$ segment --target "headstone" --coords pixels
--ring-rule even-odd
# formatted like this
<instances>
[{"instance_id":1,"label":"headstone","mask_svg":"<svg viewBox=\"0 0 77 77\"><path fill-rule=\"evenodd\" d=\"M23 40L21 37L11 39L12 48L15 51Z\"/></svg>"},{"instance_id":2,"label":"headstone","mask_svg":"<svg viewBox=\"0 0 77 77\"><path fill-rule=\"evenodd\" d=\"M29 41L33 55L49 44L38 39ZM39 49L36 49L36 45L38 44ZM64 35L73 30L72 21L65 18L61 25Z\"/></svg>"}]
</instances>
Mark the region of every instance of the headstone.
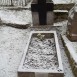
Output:
<instances>
[{"instance_id":1,"label":"headstone","mask_svg":"<svg viewBox=\"0 0 77 77\"><path fill-rule=\"evenodd\" d=\"M40 25L52 25L53 23L53 16L54 18L53 13L54 5L52 1L53 0L33 0L32 4L31 5L32 16L33 22L33 26Z\"/></svg>"},{"instance_id":2,"label":"headstone","mask_svg":"<svg viewBox=\"0 0 77 77\"><path fill-rule=\"evenodd\" d=\"M76 5L70 10L68 19L68 23L67 26L68 24L67 29L68 27L67 32L67 37L72 41L77 41L77 10L75 9L77 9Z\"/></svg>"}]
</instances>

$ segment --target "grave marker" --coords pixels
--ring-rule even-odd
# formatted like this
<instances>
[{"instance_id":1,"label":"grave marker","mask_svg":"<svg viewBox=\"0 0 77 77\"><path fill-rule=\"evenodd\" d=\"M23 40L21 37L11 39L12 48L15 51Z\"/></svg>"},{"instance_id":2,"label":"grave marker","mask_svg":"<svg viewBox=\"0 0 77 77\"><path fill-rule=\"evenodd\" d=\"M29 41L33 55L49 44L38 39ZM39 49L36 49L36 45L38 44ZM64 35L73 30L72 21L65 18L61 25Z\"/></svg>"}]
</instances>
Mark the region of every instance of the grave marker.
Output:
<instances>
[{"instance_id":1,"label":"grave marker","mask_svg":"<svg viewBox=\"0 0 77 77\"><path fill-rule=\"evenodd\" d=\"M68 27L67 25L68 28L67 33L67 37L72 41L77 41L77 13L76 6L72 8L69 13L68 22Z\"/></svg>"},{"instance_id":2,"label":"grave marker","mask_svg":"<svg viewBox=\"0 0 77 77\"><path fill-rule=\"evenodd\" d=\"M33 0L32 5L31 3L31 8L33 21L33 25L52 25L53 23L53 11L54 5L52 1L53 0L47 0L49 1L45 0Z\"/></svg>"}]
</instances>

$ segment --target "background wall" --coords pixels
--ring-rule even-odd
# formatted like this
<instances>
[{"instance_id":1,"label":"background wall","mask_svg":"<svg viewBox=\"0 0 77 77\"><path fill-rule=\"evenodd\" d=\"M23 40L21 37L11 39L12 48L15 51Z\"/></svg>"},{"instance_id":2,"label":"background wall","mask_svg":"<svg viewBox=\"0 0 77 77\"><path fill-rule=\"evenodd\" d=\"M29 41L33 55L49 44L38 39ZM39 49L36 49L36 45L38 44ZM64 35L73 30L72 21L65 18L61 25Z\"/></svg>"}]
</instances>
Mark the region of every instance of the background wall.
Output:
<instances>
[{"instance_id":1,"label":"background wall","mask_svg":"<svg viewBox=\"0 0 77 77\"><path fill-rule=\"evenodd\" d=\"M0 5L8 5L21 6L25 6L27 2L31 1L29 0L0 0Z\"/></svg>"}]
</instances>

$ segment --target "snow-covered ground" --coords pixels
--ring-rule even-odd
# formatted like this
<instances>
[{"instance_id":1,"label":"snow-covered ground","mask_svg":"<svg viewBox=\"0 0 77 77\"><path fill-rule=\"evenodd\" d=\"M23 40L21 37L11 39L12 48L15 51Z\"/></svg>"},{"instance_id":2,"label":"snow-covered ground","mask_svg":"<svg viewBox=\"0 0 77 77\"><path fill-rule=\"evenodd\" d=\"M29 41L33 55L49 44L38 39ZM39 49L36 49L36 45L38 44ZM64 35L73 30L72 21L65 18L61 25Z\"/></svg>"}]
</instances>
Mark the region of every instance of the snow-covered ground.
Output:
<instances>
[{"instance_id":1,"label":"snow-covered ground","mask_svg":"<svg viewBox=\"0 0 77 77\"><path fill-rule=\"evenodd\" d=\"M74 48L77 54L77 42L72 42Z\"/></svg>"},{"instance_id":2,"label":"snow-covered ground","mask_svg":"<svg viewBox=\"0 0 77 77\"><path fill-rule=\"evenodd\" d=\"M32 11L26 10L21 10L17 11L13 10L0 10L0 18L3 23L6 23L19 24L23 25L22 24L24 25L27 24L31 24L32 23L31 12Z\"/></svg>"},{"instance_id":3,"label":"snow-covered ground","mask_svg":"<svg viewBox=\"0 0 77 77\"><path fill-rule=\"evenodd\" d=\"M31 31L31 29L19 29L11 27L4 25L0 25L0 77L19 77L17 76L17 72L22 56L27 43L27 41L29 37L29 35ZM10 12L8 9L8 11L6 10L0 10L0 19L4 21L5 22L7 22L8 19L8 22L18 23L19 25L20 23L29 24L27 23L31 24L32 19L31 16L31 12L28 10L24 11L24 10L21 12L22 11L19 11L15 13L15 11ZM62 58L64 71L65 75L64 73L64 77L74 77L74 76L70 67L70 65L68 61L68 59L65 53L64 49L62 45L62 43L60 39L59 37L59 39L60 45ZM61 23L57 23L56 25L62 25L62 27L60 26L61 27L56 27L56 29L59 33L62 32L60 33L65 34L66 28L66 23L62 22L64 23L59 24ZM54 0L55 1L59 2L60 1ZM25 16L25 20L23 19ZM22 12L24 12L23 13L22 15ZM13 15L16 14L15 16ZM61 0L63 1L65 0Z\"/></svg>"},{"instance_id":4,"label":"snow-covered ground","mask_svg":"<svg viewBox=\"0 0 77 77\"><path fill-rule=\"evenodd\" d=\"M27 42L31 29L20 29L9 27L5 25L6 26L1 25L3 26L0 26L0 77L18 77L17 74L18 67L20 63L24 50L26 46ZM64 48L63 48L61 43L62 43L60 39L61 51L63 64L65 76L63 77L74 77L71 69L67 58L65 53ZM55 29L57 29L57 30L61 32L62 30L62 28L60 27Z\"/></svg>"},{"instance_id":5,"label":"snow-covered ground","mask_svg":"<svg viewBox=\"0 0 77 77\"><path fill-rule=\"evenodd\" d=\"M29 34L29 30L27 30L17 29L5 26L0 26L0 77L17 77L17 70L21 59L23 54L24 49L26 46Z\"/></svg>"}]
</instances>

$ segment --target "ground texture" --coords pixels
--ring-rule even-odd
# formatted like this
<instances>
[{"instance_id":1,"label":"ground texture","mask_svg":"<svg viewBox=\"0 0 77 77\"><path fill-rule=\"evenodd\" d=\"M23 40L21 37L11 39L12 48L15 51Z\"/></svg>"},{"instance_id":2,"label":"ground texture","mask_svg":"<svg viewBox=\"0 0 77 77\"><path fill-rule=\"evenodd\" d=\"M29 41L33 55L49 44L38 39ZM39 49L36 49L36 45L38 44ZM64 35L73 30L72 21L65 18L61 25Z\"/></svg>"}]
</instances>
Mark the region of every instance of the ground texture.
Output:
<instances>
[{"instance_id":1,"label":"ground texture","mask_svg":"<svg viewBox=\"0 0 77 77\"><path fill-rule=\"evenodd\" d=\"M17 75L17 71L22 57L23 55L24 50L27 44L27 41L29 37L30 32L33 30L39 30L37 29L19 29L11 27L4 25L0 25L0 77L18 77ZM9 12L6 10L1 10L0 13L0 22L2 22L2 21L6 23L6 22L9 23L13 23L11 22L16 23L23 24L21 23L26 24L31 24L32 20L31 19L31 13L28 9L28 11L23 11L21 12L21 11L15 13L15 11L10 12L9 10ZM74 77L74 76L70 67L70 65L68 61L68 59L65 53L64 48L62 45L62 43L59 35L59 40L61 51L63 66L65 75L64 73L64 77ZM55 24L56 25L60 27L55 27L55 31L56 29L58 33L61 34L65 34L66 30L66 24L62 23L61 24L59 23L57 24L59 25ZM26 17L25 20L23 19L24 17L25 16ZM23 14L21 13L23 12L24 13ZM20 15L20 16L18 15L19 13ZM24 16L23 15L24 14Z\"/></svg>"},{"instance_id":2,"label":"ground texture","mask_svg":"<svg viewBox=\"0 0 77 77\"><path fill-rule=\"evenodd\" d=\"M4 25L0 26L0 77L17 77L17 73L18 67L20 63L23 53L27 43L27 39L28 40L31 29L19 29L11 27L5 26L7 25ZM62 43L60 39L59 37L59 39L60 45L62 57L63 64L65 75L65 77L74 77L69 64L68 59L66 56L64 49L62 45ZM58 27L55 29L59 32L63 33L63 30L61 30L65 28L64 27L62 28L63 27Z\"/></svg>"},{"instance_id":3,"label":"ground texture","mask_svg":"<svg viewBox=\"0 0 77 77\"><path fill-rule=\"evenodd\" d=\"M51 70L56 68L57 71L58 64L57 55L55 45L54 38L47 38L42 40L42 42L38 37L37 39L37 35L36 37L32 37L32 39L29 46L27 54L25 59L23 68L27 68L32 69L30 68L35 69L51 69Z\"/></svg>"}]
</instances>

